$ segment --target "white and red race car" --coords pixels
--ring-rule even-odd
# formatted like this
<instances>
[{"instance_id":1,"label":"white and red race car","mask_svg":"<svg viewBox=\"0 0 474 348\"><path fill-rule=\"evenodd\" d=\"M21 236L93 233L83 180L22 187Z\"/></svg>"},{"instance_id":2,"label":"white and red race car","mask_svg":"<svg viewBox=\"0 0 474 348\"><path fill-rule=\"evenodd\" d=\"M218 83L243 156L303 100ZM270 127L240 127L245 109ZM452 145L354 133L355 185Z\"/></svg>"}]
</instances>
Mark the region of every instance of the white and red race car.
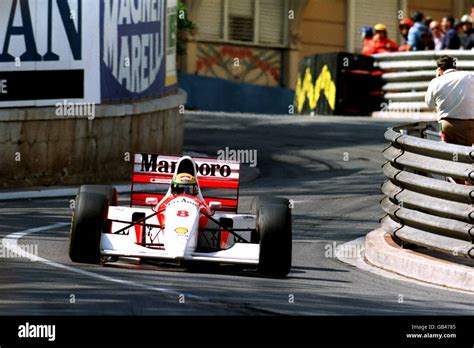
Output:
<instances>
[{"instance_id":1,"label":"white and red race car","mask_svg":"<svg viewBox=\"0 0 474 348\"><path fill-rule=\"evenodd\" d=\"M255 268L262 275L285 277L291 269L292 239L291 212L289 201L283 198L255 199L252 204L252 214L237 214L240 166L238 162L225 162L216 159L166 156L151 154L136 154L134 164L130 207L118 206L117 190L113 186L83 185L78 192L71 226L69 254L73 262L100 263L115 261L120 257L130 257L144 259L162 259L188 265L204 262L244 265L248 268ZM151 190L139 193L133 189L139 184L149 186Z\"/></svg>"}]
</instances>

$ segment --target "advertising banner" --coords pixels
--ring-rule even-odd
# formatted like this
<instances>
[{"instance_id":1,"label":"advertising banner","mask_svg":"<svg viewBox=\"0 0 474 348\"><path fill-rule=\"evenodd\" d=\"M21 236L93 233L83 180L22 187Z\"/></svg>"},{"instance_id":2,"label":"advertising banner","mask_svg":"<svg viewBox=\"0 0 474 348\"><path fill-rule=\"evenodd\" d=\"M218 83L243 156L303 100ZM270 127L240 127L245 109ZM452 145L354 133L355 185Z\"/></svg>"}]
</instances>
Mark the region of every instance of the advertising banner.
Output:
<instances>
[{"instance_id":1,"label":"advertising banner","mask_svg":"<svg viewBox=\"0 0 474 348\"><path fill-rule=\"evenodd\" d=\"M166 15L167 9L165 0L144 0L138 1L130 0L102 0L101 5L101 80L102 101L139 99L149 97L155 97L163 94L165 90L166 70L166 46L165 42L166 36Z\"/></svg>"},{"instance_id":2,"label":"advertising banner","mask_svg":"<svg viewBox=\"0 0 474 348\"><path fill-rule=\"evenodd\" d=\"M178 22L177 5L177 0L167 0L167 38L166 43L167 47L166 64L166 87L172 86L177 83L176 61L177 45L177 26Z\"/></svg>"},{"instance_id":3,"label":"advertising banner","mask_svg":"<svg viewBox=\"0 0 474 348\"><path fill-rule=\"evenodd\" d=\"M0 0L0 107L35 106L54 105L67 99L70 102L100 103L100 92L100 66L99 1L71 0L66 1L48 0Z\"/></svg>"}]
</instances>

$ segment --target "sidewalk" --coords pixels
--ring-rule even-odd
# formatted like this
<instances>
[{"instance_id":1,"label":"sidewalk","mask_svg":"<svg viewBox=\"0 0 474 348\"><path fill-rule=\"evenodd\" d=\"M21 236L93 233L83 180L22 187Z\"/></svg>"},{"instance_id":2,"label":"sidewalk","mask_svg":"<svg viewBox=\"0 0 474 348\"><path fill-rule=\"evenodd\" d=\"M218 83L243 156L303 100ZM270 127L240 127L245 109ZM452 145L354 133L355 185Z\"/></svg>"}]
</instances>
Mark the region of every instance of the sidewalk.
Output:
<instances>
[{"instance_id":1,"label":"sidewalk","mask_svg":"<svg viewBox=\"0 0 474 348\"><path fill-rule=\"evenodd\" d=\"M366 261L375 266L400 275L427 283L470 292L474 293L474 267L469 266L434 257L430 255L402 248L393 241L390 235L380 228L367 234L365 241L365 255Z\"/></svg>"}]
</instances>

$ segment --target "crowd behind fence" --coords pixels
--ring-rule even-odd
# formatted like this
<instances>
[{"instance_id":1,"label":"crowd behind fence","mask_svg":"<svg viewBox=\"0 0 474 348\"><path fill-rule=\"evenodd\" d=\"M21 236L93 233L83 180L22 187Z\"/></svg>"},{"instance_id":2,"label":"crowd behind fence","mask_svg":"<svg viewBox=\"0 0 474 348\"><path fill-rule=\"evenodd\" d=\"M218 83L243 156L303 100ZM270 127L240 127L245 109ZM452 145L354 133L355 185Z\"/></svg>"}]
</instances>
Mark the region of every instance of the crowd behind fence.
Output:
<instances>
[{"instance_id":1,"label":"crowd behind fence","mask_svg":"<svg viewBox=\"0 0 474 348\"><path fill-rule=\"evenodd\" d=\"M446 50L444 51L417 51L394 53L386 53L374 55L375 61L375 66L382 71L382 79L384 83L382 89L384 96L385 102L381 107L381 111L386 111L406 113L412 115L418 112L433 111L425 104L425 95L430 81L435 78L436 64L436 60L443 55L449 55L455 58L457 62L457 70L469 71L474 74L474 50L469 51L457 50Z\"/></svg>"}]
</instances>

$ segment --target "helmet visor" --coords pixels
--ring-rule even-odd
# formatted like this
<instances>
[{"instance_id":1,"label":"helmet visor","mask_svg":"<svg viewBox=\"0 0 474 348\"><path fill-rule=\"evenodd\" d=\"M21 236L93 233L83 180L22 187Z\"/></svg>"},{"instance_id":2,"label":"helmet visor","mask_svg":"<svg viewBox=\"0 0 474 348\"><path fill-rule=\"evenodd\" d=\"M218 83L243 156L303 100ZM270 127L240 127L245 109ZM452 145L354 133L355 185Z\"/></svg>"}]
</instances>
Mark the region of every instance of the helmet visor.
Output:
<instances>
[{"instance_id":1,"label":"helmet visor","mask_svg":"<svg viewBox=\"0 0 474 348\"><path fill-rule=\"evenodd\" d=\"M197 186L195 185L175 184L173 184L171 188L171 192L174 194L180 194L197 195Z\"/></svg>"}]
</instances>

